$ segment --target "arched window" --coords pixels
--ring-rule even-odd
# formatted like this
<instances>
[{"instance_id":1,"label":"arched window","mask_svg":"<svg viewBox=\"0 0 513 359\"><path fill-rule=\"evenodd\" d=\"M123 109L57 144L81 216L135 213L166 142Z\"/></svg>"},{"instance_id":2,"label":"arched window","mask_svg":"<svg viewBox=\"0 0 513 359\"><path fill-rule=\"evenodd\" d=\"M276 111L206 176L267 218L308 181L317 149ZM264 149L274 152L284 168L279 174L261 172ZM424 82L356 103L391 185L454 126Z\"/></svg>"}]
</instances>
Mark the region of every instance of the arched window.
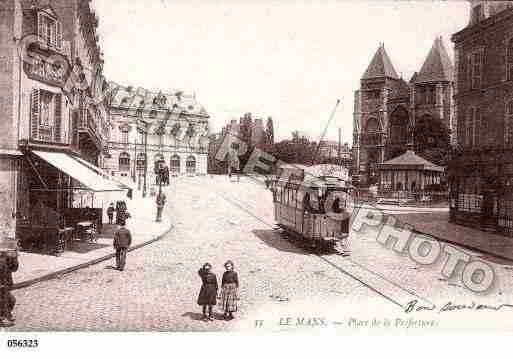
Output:
<instances>
[{"instance_id":1,"label":"arched window","mask_svg":"<svg viewBox=\"0 0 513 359\"><path fill-rule=\"evenodd\" d=\"M394 144L405 145L408 139L408 112L401 106L396 109L391 115L390 124L390 142Z\"/></svg>"},{"instance_id":2,"label":"arched window","mask_svg":"<svg viewBox=\"0 0 513 359\"><path fill-rule=\"evenodd\" d=\"M381 126L379 122L376 118L369 118L367 122L366 132L378 132L382 130Z\"/></svg>"},{"instance_id":3,"label":"arched window","mask_svg":"<svg viewBox=\"0 0 513 359\"><path fill-rule=\"evenodd\" d=\"M179 173L180 171L180 157L176 154L171 157L170 166L170 171L174 173Z\"/></svg>"},{"instance_id":4,"label":"arched window","mask_svg":"<svg viewBox=\"0 0 513 359\"><path fill-rule=\"evenodd\" d=\"M130 156L127 152L123 152L119 154L119 171L129 171L130 167Z\"/></svg>"},{"instance_id":5,"label":"arched window","mask_svg":"<svg viewBox=\"0 0 513 359\"><path fill-rule=\"evenodd\" d=\"M195 157L191 155L192 156L188 156L186 160L186 172L190 174L191 173L195 173L196 171L196 161Z\"/></svg>"}]
</instances>

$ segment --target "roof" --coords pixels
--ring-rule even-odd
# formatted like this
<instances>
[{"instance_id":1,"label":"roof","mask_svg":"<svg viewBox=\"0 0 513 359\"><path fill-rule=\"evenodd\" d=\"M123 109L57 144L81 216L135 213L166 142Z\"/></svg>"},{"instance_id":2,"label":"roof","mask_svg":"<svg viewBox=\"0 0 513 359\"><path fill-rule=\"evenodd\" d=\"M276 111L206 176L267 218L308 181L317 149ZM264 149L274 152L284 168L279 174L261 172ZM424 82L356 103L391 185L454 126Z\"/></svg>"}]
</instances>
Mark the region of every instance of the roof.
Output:
<instances>
[{"instance_id":1,"label":"roof","mask_svg":"<svg viewBox=\"0 0 513 359\"><path fill-rule=\"evenodd\" d=\"M388 77L389 78L398 79L399 77L396 72L388 55L386 52L383 44L381 44L364 74L361 79L368 79Z\"/></svg>"},{"instance_id":2,"label":"roof","mask_svg":"<svg viewBox=\"0 0 513 359\"><path fill-rule=\"evenodd\" d=\"M150 91L141 87L135 88L128 86L122 86L120 85L113 97L110 106L114 107L125 106L136 108L140 107L140 102L142 98L145 104L151 108L153 101L160 96L165 99L165 107L171 109L176 104L187 113L192 114L196 114L204 116L208 116L208 114L204 107L197 101L195 95L186 94L181 91L177 91L172 94L167 94L162 92Z\"/></svg>"},{"instance_id":3,"label":"roof","mask_svg":"<svg viewBox=\"0 0 513 359\"><path fill-rule=\"evenodd\" d=\"M415 79L415 83L421 83L445 81L453 81L454 75L454 68L451 60L446 50L441 37L437 37L434 42L432 47L421 69Z\"/></svg>"},{"instance_id":4,"label":"roof","mask_svg":"<svg viewBox=\"0 0 513 359\"><path fill-rule=\"evenodd\" d=\"M438 166L427 160L419 156L412 151L408 149L404 154L387 161L380 164L380 169L411 169L426 170L440 172L444 171L443 167Z\"/></svg>"}]
</instances>

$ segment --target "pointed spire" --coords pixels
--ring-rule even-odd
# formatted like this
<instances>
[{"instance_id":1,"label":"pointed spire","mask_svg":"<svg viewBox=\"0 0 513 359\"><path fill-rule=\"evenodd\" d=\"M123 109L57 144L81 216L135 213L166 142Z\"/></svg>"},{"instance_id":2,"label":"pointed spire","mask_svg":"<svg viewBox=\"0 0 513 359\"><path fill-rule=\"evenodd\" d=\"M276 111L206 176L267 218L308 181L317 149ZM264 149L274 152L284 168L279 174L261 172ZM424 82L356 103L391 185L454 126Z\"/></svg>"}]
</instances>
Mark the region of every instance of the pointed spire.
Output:
<instances>
[{"instance_id":1,"label":"pointed spire","mask_svg":"<svg viewBox=\"0 0 513 359\"><path fill-rule=\"evenodd\" d=\"M386 77L395 79L399 78L389 57L386 52L384 47L384 43L380 43L380 45L372 60L367 69L361 79L385 78Z\"/></svg>"},{"instance_id":2,"label":"pointed spire","mask_svg":"<svg viewBox=\"0 0 513 359\"><path fill-rule=\"evenodd\" d=\"M441 35L435 39L435 40L431 49L424 63L415 80L415 83L437 82L444 81L453 81L454 68L452 63L446 50Z\"/></svg>"}]
</instances>

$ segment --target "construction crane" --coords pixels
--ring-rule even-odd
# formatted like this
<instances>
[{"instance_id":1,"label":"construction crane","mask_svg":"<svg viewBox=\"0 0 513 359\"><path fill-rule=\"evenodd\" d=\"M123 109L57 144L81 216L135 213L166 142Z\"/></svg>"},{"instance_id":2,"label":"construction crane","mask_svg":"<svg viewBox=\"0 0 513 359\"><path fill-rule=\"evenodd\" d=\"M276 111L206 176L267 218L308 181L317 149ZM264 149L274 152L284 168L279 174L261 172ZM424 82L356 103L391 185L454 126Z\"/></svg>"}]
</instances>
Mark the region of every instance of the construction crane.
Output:
<instances>
[{"instance_id":1,"label":"construction crane","mask_svg":"<svg viewBox=\"0 0 513 359\"><path fill-rule=\"evenodd\" d=\"M325 136L328 128L330 124L333 119L335 114L338 107L341 102L340 99L337 99L336 103L325 126L323 131L320 137L313 157L312 158L312 166L315 165L315 162L317 158L321 143L321 142Z\"/></svg>"}]
</instances>

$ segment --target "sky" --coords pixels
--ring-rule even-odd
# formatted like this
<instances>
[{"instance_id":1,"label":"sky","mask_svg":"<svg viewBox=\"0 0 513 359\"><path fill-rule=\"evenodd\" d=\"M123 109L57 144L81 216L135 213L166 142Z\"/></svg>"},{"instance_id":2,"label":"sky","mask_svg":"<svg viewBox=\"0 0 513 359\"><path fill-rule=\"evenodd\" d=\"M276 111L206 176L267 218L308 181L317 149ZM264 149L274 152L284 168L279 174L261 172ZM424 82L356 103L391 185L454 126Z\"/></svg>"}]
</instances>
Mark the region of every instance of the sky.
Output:
<instances>
[{"instance_id":1,"label":"sky","mask_svg":"<svg viewBox=\"0 0 513 359\"><path fill-rule=\"evenodd\" d=\"M275 136L278 140L289 138L292 131L297 131L317 141L328 124L325 139L338 140L338 128L342 128L342 141L352 143L354 92L359 86L360 79L382 41L398 73L407 80L421 67L436 37L441 35L449 54L453 59L453 45L449 37L468 24L468 1L346 1L242 0L238 1L190 0L93 0L93 5L100 19L99 34L105 61L104 72L108 80L124 85L171 92L180 89L187 93L193 93L211 116L211 131L216 132L232 119L237 119L249 111L255 117L273 117ZM341 102L331 122L327 123L338 98Z\"/></svg>"}]
</instances>

